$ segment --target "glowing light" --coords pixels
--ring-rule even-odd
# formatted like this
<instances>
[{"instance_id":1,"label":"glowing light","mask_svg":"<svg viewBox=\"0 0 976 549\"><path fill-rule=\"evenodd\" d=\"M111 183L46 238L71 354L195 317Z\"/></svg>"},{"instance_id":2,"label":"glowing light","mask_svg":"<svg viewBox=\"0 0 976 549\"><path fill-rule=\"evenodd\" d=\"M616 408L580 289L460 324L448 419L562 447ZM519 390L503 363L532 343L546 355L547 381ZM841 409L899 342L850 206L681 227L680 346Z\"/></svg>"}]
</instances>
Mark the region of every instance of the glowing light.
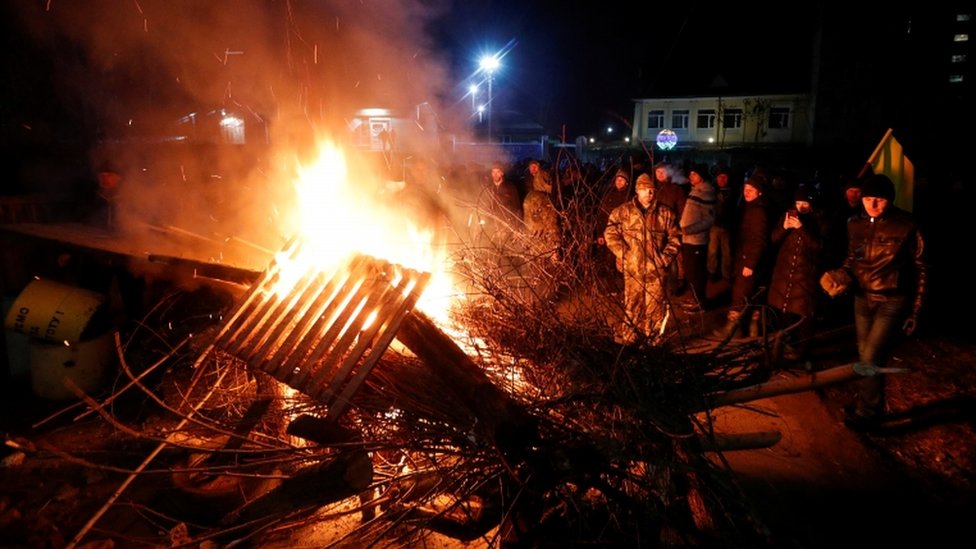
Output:
<instances>
[{"instance_id":1,"label":"glowing light","mask_svg":"<svg viewBox=\"0 0 976 549\"><path fill-rule=\"evenodd\" d=\"M224 115L220 122L220 125L225 128L230 128L239 127L243 125L243 120L239 118L232 115Z\"/></svg>"},{"instance_id":2,"label":"glowing light","mask_svg":"<svg viewBox=\"0 0 976 549\"><path fill-rule=\"evenodd\" d=\"M656 138L656 143L659 148L663 150L669 150L674 149L678 141L677 135L670 129L663 129L658 134Z\"/></svg>"}]
</instances>

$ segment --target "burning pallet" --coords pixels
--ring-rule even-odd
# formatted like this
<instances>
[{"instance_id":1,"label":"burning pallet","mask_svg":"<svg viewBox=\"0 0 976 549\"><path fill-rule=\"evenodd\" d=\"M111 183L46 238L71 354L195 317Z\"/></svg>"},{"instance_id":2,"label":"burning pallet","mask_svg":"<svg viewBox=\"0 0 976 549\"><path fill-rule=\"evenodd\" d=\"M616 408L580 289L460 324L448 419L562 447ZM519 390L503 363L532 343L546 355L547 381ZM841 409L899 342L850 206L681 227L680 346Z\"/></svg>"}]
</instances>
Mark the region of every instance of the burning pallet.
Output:
<instances>
[{"instance_id":1,"label":"burning pallet","mask_svg":"<svg viewBox=\"0 0 976 549\"><path fill-rule=\"evenodd\" d=\"M496 442L507 455L518 454L534 436L535 425L528 413L495 384L434 322L414 308L432 275L358 253L327 271L311 268L297 274L288 270L304 253L302 241L293 239L245 294L216 337L212 347L243 360L250 369L263 372L328 406L325 423L334 423L346 411L351 400L395 337L418 357L465 403L483 435Z\"/></svg>"},{"instance_id":2,"label":"burning pallet","mask_svg":"<svg viewBox=\"0 0 976 549\"><path fill-rule=\"evenodd\" d=\"M214 347L243 360L251 369L266 372L278 380L328 406L328 420L333 421L339 417L394 338L405 316L410 313L430 279L430 274L409 269L369 256L358 254L329 270L309 268L300 273L288 272L289 263L296 261L303 252L302 241L294 239L248 291L214 341Z\"/></svg>"}]
</instances>

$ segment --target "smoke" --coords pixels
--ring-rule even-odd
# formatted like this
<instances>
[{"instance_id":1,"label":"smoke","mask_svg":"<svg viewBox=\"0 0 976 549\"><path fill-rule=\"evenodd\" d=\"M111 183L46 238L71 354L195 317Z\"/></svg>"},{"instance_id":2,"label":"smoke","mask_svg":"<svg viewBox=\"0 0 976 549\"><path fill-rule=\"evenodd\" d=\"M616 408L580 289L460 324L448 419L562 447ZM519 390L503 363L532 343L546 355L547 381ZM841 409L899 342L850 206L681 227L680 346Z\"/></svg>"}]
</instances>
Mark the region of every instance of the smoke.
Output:
<instances>
[{"instance_id":1,"label":"smoke","mask_svg":"<svg viewBox=\"0 0 976 549\"><path fill-rule=\"evenodd\" d=\"M207 2L195 0L16 1L11 8L27 34L49 58L54 100L77 114L91 144L90 165L92 173L107 165L124 176L118 197L119 220L129 234L141 234L164 227L178 227L183 234L196 234L205 251L233 236L277 250L283 239L281 217L289 211L297 165L310 159L322 139L333 139L341 143L351 138L351 116L362 107L385 107L411 117L420 103L426 105L448 126L451 106L438 103L453 89L445 64L426 33L427 26L449 6L442 1L404 2L393 0L250 0ZM245 123L245 145L220 145L220 118L229 113ZM419 132L430 132L432 128L418 122ZM366 169L360 177L375 177Z\"/></svg>"}]
</instances>

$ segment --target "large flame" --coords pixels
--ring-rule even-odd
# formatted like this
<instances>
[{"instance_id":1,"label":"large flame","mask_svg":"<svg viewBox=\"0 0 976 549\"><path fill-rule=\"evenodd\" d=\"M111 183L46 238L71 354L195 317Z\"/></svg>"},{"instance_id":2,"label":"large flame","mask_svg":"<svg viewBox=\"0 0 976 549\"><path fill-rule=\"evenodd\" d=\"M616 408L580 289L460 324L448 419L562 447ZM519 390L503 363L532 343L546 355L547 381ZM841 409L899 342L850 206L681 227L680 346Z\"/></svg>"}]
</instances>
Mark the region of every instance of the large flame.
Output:
<instances>
[{"instance_id":1,"label":"large flame","mask_svg":"<svg viewBox=\"0 0 976 549\"><path fill-rule=\"evenodd\" d=\"M407 268L431 273L432 277L416 306L437 321L446 322L452 302L458 294L454 291L443 246L436 246L437 229L415 212L409 211L398 197L402 184L377 184L381 180L364 169L365 176L352 177L344 150L327 140L321 145L318 157L312 164L299 167L296 185L297 213L295 230L304 243L301 256L289 259L279 252L277 260L281 270L276 292L289 292L297 280L310 269L332 269L344 262L354 253L366 254ZM356 181L361 177L367 181Z\"/></svg>"}]
</instances>

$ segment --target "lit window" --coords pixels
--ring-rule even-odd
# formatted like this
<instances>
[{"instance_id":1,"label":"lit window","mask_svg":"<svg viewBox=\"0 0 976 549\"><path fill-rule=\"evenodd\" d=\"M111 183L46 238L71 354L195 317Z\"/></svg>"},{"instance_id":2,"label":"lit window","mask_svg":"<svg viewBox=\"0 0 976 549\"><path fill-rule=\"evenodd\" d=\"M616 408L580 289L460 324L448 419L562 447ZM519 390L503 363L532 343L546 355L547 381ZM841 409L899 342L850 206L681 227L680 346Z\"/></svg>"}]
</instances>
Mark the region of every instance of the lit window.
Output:
<instances>
[{"instance_id":1,"label":"lit window","mask_svg":"<svg viewBox=\"0 0 976 549\"><path fill-rule=\"evenodd\" d=\"M966 42L970 39L967 33L961 33L959 34L954 35L953 41L956 42Z\"/></svg>"},{"instance_id":2,"label":"lit window","mask_svg":"<svg viewBox=\"0 0 976 549\"><path fill-rule=\"evenodd\" d=\"M949 80L950 83L959 83L963 82L964 78L964 76L960 74L956 74L958 75L950 75Z\"/></svg>"},{"instance_id":3,"label":"lit window","mask_svg":"<svg viewBox=\"0 0 976 549\"><path fill-rule=\"evenodd\" d=\"M672 122L671 129L687 129L689 126L689 110L673 110L672 113Z\"/></svg>"},{"instance_id":4,"label":"lit window","mask_svg":"<svg viewBox=\"0 0 976 549\"><path fill-rule=\"evenodd\" d=\"M648 112L647 125L648 129L660 129L664 128L664 110L652 110Z\"/></svg>"},{"instance_id":5,"label":"lit window","mask_svg":"<svg viewBox=\"0 0 976 549\"><path fill-rule=\"evenodd\" d=\"M951 62L954 63L961 63L965 62L967 57L966 54L953 54L951 57Z\"/></svg>"},{"instance_id":6,"label":"lit window","mask_svg":"<svg viewBox=\"0 0 976 549\"><path fill-rule=\"evenodd\" d=\"M725 109L723 115L723 127L727 129L740 128L742 127L742 119L743 113L742 109Z\"/></svg>"},{"instance_id":7,"label":"lit window","mask_svg":"<svg viewBox=\"0 0 976 549\"><path fill-rule=\"evenodd\" d=\"M771 129L788 129L790 126L790 109L782 107L770 107L769 112L768 127Z\"/></svg>"},{"instance_id":8,"label":"lit window","mask_svg":"<svg viewBox=\"0 0 976 549\"><path fill-rule=\"evenodd\" d=\"M965 13L963 14L957 14L956 17L956 21L959 22L965 22L970 20L970 15L969 13Z\"/></svg>"},{"instance_id":9,"label":"lit window","mask_svg":"<svg viewBox=\"0 0 976 549\"><path fill-rule=\"evenodd\" d=\"M716 119L716 111L713 109L699 109L697 115L697 128L702 129L710 129L715 127Z\"/></svg>"}]
</instances>

